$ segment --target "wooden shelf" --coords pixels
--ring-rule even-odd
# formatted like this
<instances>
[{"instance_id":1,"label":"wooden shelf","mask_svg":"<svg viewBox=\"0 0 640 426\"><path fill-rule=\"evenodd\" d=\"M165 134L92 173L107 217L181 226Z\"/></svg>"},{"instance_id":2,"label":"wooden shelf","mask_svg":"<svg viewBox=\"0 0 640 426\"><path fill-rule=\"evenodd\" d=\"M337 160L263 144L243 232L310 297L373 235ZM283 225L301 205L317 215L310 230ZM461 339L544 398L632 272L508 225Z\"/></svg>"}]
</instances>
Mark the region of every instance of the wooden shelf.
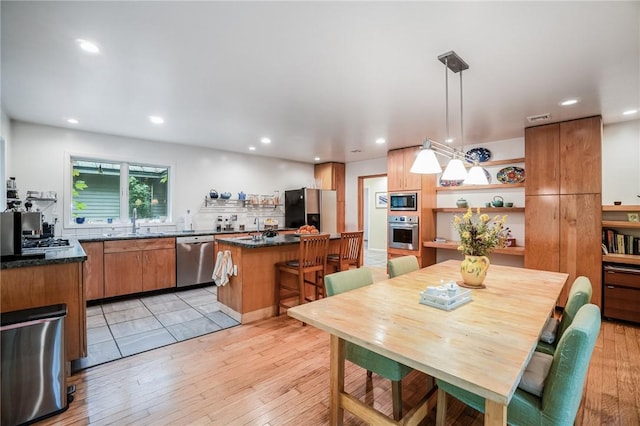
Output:
<instances>
[{"instance_id":1,"label":"wooden shelf","mask_svg":"<svg viewBox=\"0 0 640 426\"><path fill-rule=\"evenodd\" d=\"M618 254L609 254L602 257L603 262L608 262L625 264L636 265L640 265L640 255Z\"/></svg>"},{"instance_id":2,"label":"wooden shelf","mask_svg":"<svg viewBox=\"0 0 640 426\"><path fill-rule=\"evenodd\" d=\"M604 227L623 228L640 228L640 222L620 221L607 220L603 220L602 222L602 226Z\"/></svg>"},{"instance_id":3,"label":"wooden shelf","mask_svg":"<svg viewBox=\"0 0 640 426\"><path fill-rule=\"evenodd\" d=\"M624 212L628 211L629 212L633 212L640 211L640 205L603 205L602 207L602 211L607 211Z\"/></svg>"},{"instance_id":4,"label":"wooden shelf","mask_svg":"<svg viewBox=\"0 0 640 426\"><path fill-rule=\"evenodd\" d=\"M501 165L517 163L524 163L526 158L522 157L520 158L507 159L499 160L495 160L483 162L481 162L478 164L480 167L484 167ZM466 162L465 166L467 167L471 167L474 165L471 163Z\"/></svg>"},{"instance_id":5,"label":"wooden shelf","mask_svg":"<svg viewBox=\"0 0 640 426\"><path fill-rule=\"evenodd\" d=\"M440 186L436 187L436 191L440 192L443 191L469 191L485 189L504 189L519 188L524 187L525 183L515 183L513 184L499 184L477 185L472 185L450 186L446 187Z\"/></svg>"},{"instance_id":6,"label":"wooden shelf","mask_svg":"<svg viewBox=\"0 0 640 426\"><path fill-rule=\"evenodd\" d=\"M522 207L499 207L501 208L485 207L484 206L480 207L481 212L489 214L492 213L499 213L520 212L524 212L526 208ZM466 213L469 208L449 208L446 207L442 208L434 208L433 212L452 213L456 213L461 212ZM474 213L478 207L470 207Z\"/></svg>"},{"instance_id":7,"label":"wooden shelf","mask_svg":"<svg viewBox=\"0 0 640 426\"><path fill-rule=\"evenodd\" d=\"M432 248L453 250L457 250L460 243L456 241L437 242L431 241L425 241L422 246ZM524 251L525 251L523 246L518 246L514 247L508 247L499 249L495 249L492 253L519 256L524 256Z\"/></svg>"}]
</instances>

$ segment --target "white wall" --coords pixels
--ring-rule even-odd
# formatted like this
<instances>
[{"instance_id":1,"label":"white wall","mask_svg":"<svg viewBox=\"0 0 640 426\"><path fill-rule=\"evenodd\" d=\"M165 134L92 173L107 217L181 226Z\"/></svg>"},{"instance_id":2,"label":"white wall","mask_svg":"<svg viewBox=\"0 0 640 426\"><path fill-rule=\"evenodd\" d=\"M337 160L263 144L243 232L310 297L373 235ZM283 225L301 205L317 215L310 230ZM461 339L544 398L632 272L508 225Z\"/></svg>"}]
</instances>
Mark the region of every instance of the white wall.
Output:
<instances>
[{"instance_id":1,"label":"white wall","mask_svg":"<svg viewBox=\"0 0 640 426\"><path fill-rule=\"evenodd\" d=\"M345 230L358 230L358 177L363 176L369 176L383 174L387 174L387 161L386 156L378 159L347 163L345 166Z\"/></svg>"},{"instance_id":2,"label":"white wall","mask_svg":"<svg viewBox=\"0 0 640 426\"><path fill-rule=\"evenodd\" d=\"M12 125L12 149L7 175L16 177L20 197L24 199L27 190L42 191L57 191L58 201L51 212L46 210L44 214L55 214L59 217L56 233L60 233L63 209L71 202L63 198L65 160L67 153L96 157L110 158L173 166L174 180L174 196L171 205L174 220L179 219L189 208L193 214L198 211L210 189L214 188L219 192L230 191L235 199L237 192L271 194L275 191L307 186L314 181L314 165L309 164L188 146L143 140L14 121ZM75 230L77 226L65 224L66 231ZM86 225L81 230L88 230Z\"/></svg>"},{"instance_id":3,"label":"white wall","mask_svg":"<svg viewBox=\"0 0 640 426\"><path fill-rule=\"evenodd\" d=\"M636 205L640 204L640 164L640 120L633 120L604 126L603 132L602 153L602 204L611 205L615 201L621 201L623 205Z\"/></svg>"},{"instance_id":4,"label":"white wall","mask_svg":"<svg viewBox=\"0 0 640 426\"><path fill-rule=\"evenodd\" d=\"M3 190L0 193L0 206L3 206L2 210L4 210L4 206L6 206L6 198L5 183L9 176L7 169L9 161L10 153L11 129L10 120L1 107L0 108L0 180L3 186Z\"/></svg>"},{"instance_id":5,"label":"white wall","mask_svg":"<svg viewBox=\"0 0 640 426\"><path fill-rule=\"evenodd\" d=\"M368 200L362 200L368 204L368 221L364 221L368 224L368 249L387 250L387 208L376 208L375 203L375 196L377 192L382 192L387 193L387 177L378 177L374 178L365 179L364 183L364 187L368 189Z\"/></svg>"}]
</instances>

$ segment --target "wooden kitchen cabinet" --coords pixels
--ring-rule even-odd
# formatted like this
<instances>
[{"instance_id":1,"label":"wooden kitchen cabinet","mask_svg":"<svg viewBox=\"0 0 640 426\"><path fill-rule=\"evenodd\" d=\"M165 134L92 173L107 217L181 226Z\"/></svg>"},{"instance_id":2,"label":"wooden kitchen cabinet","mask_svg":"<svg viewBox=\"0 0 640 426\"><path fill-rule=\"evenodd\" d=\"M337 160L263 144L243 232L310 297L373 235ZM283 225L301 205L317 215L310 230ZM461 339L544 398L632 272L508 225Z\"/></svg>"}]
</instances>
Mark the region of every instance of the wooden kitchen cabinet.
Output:
<instances>
[{"instance_id":1,"label":"wooden kitchen cabinet","mask_svg":"<svg viewBox=\"0 0 640 426\"><path fill-rule=\"evenodd\" d=\"M606 317L636 322L640 323L640 268L635 269L628 266L607 265L604 269L604 314Z\"/></svg>"},{"instance_id":2,"label":"wooden kitchen cabinet","mask_svg":"<svg viewBox=\"0 0 640 426\"><path fill-rule=\"evenodd\" d=\"M411 167L421 147L412 147L393 150L388 151L387 158L387 184L389 192L403 191L407 190L420 191L422 184L422 175L410 172Z\"/></svg>"},{"instance_id":3,"label":"wooden kitchen cabinet","mask_svg":"<svg viewBox=\"0 0 640 426\"><path fill-rule=\"evenodd\" d=\"M104 281L104 253L103 242L83 242L81 245L87 256L87 260L83 264L83 278L86 300L95 300L105 298Z\"/></svg>"},{"instance_id":4,"label":"wooden kitchen cabinet","mask_svg":"<svg viewBox=\"0 0 640 426\"><path fill-rule=\"evenodd\" d=\"M526 172L525 191L525 268L565 272L570 276L558 302L558 306L564 306L569 289L576 277L582 275L589 278L593 288L592 303L602 306L601 247L601 144L602 122L599 116L525 129L525 168Z\"/></svg>"},{"instance_id":5,"label":"wooden kitchen cabinet","mask_svg":"<svg viewBox=\"0 0 640 426\"><path fill-rule=\"evenodd\" d=\"M602 179L601 151L602 129L601 116L587 118L529 128L525 129L525 168L526 174L525 195L567 194L586 193L601 193Z\"/></svg>"},{"instance_id":6,"label":"wooden kitchen cabinet","mask_svg":"<svg viewBox=\"0 0 640 426\"><path fill-rule=\"evenodd\" d=\"M67 309L64 328L65 332L65 353L67 362L86 356L87 351L86 328L86 306L82 275L83 268L81 262L22 267L2 270L0 282L0 312L8 312L58 304L65 304Z\"/></svg>"},{"instance_id":7,"label":"wooden kitchen cabinet","mask_svg":"<svg viewBox=\"0 0 640 426\"><path fill-rule=\"evenodd\" d=\"M105 297L110 297L136 293L164 288L174 287L176 283L175 256L175 238L159 238L157 239L144 239L109 241L104 242L104 279Z\"/></svg>"},{"instance_id":8,"label":"wooden kitchen cabinet","mask_svg":"<svg viewBox=\"0 0 640 426\"><path fill-rule=\"evenodd\" d=\"M314 176L317 181L321 179L321 189L326 190L336 190L336 206L337 232L343 232L345 228L345 163L330 162L315 165L314 170Z\"/></svg>"}]
</instances>

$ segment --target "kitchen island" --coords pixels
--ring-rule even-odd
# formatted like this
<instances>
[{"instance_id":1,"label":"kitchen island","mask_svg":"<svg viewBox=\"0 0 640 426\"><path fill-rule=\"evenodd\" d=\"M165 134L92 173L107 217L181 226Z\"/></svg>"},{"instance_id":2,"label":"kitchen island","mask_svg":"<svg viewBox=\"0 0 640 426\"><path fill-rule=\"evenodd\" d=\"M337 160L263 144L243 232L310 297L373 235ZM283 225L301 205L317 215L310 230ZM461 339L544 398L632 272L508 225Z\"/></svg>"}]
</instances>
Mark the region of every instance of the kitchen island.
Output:
<instances>
[{"instance_id":1,"label":"kitchen island","mask_svg":"<svg viewBox=\"0 0 640 426\"><path fill-rule=\"evenodd\" d=\"M237 268L237 275L231 276L229 282L224 286L218 287L218 299L222 311L233 318L242 323L246 323L274 316L276 315L275 296L276 287L274 263L298 258L300 238L296 235L287 234L255 241L250 237L228 238L216 238L219 251L230 250L233 263ZM328 253L339 253L340 234L331 234Z\"/></svg>"},{"instance_id":2,"label":"kitchen island","mask_svg":"<svg viewBox=\"0 0 640 426\"><path fill-rule=\"evenodd\" d=\"M80 244L75 240L70 247L42 251L40 258L18 258L0 263L0 313L57 304L66 304L67 310L67 315L65 319L65 353L67 362L86 356L86 306L82 275L82 263L87 257Z\"/></svg>"}]
</instances>

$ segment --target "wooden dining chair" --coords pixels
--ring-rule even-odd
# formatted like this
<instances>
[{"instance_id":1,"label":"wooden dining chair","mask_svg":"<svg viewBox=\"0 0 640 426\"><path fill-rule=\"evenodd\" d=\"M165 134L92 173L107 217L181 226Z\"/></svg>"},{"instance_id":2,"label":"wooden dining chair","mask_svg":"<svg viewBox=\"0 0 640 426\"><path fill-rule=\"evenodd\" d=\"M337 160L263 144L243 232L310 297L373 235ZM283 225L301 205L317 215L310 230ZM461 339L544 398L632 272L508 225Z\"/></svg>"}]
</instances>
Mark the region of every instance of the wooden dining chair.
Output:
<instances>
[{"instance_id":1,"label":"wooden dining chair","mask_svg":"<svg viewBox=\"0 0 640 426\"><path fill-rule=\"evenodd\" d=\"M292 306L282 303L293 298L297 298L297 304L302 304L308 301L315 300L324 294L323 278L326 271L326 260L328 252L330 234L310 234L300 236L299 251L297 259L276 263L275 267L276 273L275 279L276 285L275 304L277 308L277 315L280 315L281 307L286 309ZM306 285L311 285L314 290L314 300L306 296ZM292 275L296 279L286 279L286 274ZM314 279L308 278L309 273Z\"/></svg>"},{"instance_id":2,"label":"wooden dining chair","mask_svg":"<svg viewBox=\"0 0 640 426\"><path fill-rule=\"evenodd\" d=\"M527 366L524 375L507 408L507 424L512 425L538 425L573 426L580 403L592 353L599 333L601 322L600 310L597 305L587 304L580 308L571 324L567 328L560 338L554 354L550 355L536 352ZM442 380L437 379L438 395L436 425L444 425L446 412L446 393L481 412L485 411L485 399Z\"/></svg>"},{"instance_id":3,"label":"wooden dining chair","mask_svg":"<svg viewBox=\"0 0 640 426\"><path fill-rule=\"evenodd\" d=\"M580 276L575 279L569 291L568 299L559 322L555 318L551 317L548 321L542 334L541 341L537 343L536 351L553 355L558 341L566 330L571 324L579 309L586 304L590 303L592 295L592 286L590 280L584 276Z\"/></svg>"},{"instance_id":4,"label":"wooden dining chair","mask_svg":"<svg viewBox=\"0 0 640 426\"><path fill-rule=\"evenodd\" d=\"M351 362L367 370L367 376L371 377L373 372L390 380L392 384L392 394L393 414L394 420L399 420L402 416L402 402L401 381L408 373L412 371L412 368L371 351L367 349L349 342L345 342L345 358ZM328 297L369 285L373 283L373 279L371 271L367 268L357 268L331 274L325 276L324 281L326 289L326 293Z\"/></svg>"},{"instance_id":5,"label":"wooden dining chair","mask_svg":"<svg viewBox=\"0 0 640 426\"><path fill-rule=\"evenodd\" d=\"M334 272L348 270L352 265L357 268L362 265L362 261L363 231L358 231L354 232L342 232L340 242L340 252L329 254L327 258L327 264Z\"/></svg>"},{"instance_id":6,"label":"wooden dining chair","mask_svg":"<svg viewBox=\"0 0 640 426\"><path fill-rule=\"evenodd\" d=\"M405 274L409 272L415 271L419 269L419 265L416 256L410 255L389 259L387 263L389 278L393 278L397 276Z\"/></svg>"}]
</instances>

